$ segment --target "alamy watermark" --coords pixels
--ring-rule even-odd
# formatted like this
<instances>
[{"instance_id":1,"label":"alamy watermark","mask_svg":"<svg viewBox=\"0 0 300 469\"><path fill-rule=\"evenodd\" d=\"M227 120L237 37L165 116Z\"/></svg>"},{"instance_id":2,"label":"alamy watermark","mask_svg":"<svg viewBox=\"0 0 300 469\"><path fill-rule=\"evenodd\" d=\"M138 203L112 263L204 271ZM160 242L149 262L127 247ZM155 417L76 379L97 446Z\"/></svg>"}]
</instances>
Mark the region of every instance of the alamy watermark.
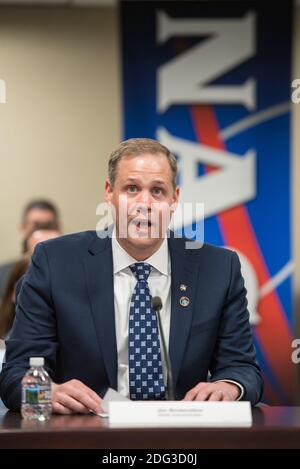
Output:
<instances>
[{"instance_id":1,"label":"alamy watermark","mask_svg":"<svg viewBox=\"0 0 300 469\"><path fill-rule=\"evenodd\" d=\"M118 226L118 234L119 238L150 239L156 239L165 236L170 236L170 230L173 230L175 238L188 238L185 245L186 249L198 249L202 247L204 242L204 203L179 203L172 205L165 202L155 202L151 204L133 203L128 204L126 196L121 196L117 208L114 204L101 203L97 206L96 213L100 217L96 227L96 231L99 238L104 238L113 235L106 228L114 223Z\"/></svg>"},{"instance_id":2,"label":"alamy watermark","mask_svg":"<svg viewBox=\"0 0 300 469\"><path fill-rule=\"evenodd\" d=\"M294 339L292 342L291 346L295 349L292 353L291 358L293 363L295 364L299 364L300 362L300 339Z\"/></svg>"},{"instance_id":3,"label":"alamy watermark","mask_svg":"<svg viewBox=\"0 0 300 469\"><path fill-rule=\"evenodd\" d=\"M294 88L294 91L292 92L291 99L294 104L298 104L300 101L300 80L299 78L292 80L292 88Z\"/></svg>"}]
</instances>

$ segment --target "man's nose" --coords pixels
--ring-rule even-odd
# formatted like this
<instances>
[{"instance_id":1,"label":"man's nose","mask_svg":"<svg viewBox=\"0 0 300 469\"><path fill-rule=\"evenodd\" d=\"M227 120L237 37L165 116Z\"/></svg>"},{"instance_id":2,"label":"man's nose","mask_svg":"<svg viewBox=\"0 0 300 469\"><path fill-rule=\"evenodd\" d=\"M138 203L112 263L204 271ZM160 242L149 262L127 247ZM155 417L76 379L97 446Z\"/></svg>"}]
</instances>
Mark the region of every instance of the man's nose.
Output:
<instances>
[{"instance_id":1,"label":"man's nose","mask_svg":"<svg viewBox=\"0 0 300 469\"><path fill-rule=\"evenodd\" d=\"M152 197L151 193L150 192L145 190L140 192L137 199L136 200L137 203L142 205L143 206L148 209L149 208L151 207Z\"/></svg>"}]
</instances>

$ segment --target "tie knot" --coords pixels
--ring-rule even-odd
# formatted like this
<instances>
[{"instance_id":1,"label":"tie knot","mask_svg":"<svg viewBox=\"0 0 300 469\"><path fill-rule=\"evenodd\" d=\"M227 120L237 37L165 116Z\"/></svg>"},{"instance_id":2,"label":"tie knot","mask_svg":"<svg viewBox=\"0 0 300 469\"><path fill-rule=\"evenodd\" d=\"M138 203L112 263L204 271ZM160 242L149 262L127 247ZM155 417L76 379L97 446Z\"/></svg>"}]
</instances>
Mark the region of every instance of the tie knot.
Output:
<instances>
[{"instance_id":1,"label":"tie knot","mask_svg":"<svg viewBox=\"0 0 300 469\"><path fill-rule=\"evenodd\" d=\"M151 271L151 265L143 262L139 262L139 263L132 264L130 267L131 270L136 277L138 281L147 281Z\"/></svg>"}]
</instances>

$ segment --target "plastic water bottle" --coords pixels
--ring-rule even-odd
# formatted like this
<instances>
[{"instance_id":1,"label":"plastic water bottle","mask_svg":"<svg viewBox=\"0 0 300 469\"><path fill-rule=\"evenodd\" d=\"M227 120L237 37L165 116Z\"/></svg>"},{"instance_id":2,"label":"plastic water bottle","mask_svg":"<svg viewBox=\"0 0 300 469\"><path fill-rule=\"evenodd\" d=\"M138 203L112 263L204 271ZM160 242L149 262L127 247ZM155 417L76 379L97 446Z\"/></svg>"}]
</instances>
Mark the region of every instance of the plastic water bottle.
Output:
<instances>
[{"instance_id":1,"label":"plastic water bottle","mask_svg":"<svg viewBox=\"0 0 300 469\"><path fill-rule=\"evenodd\" d=\"M22 379L22 398L21 413L23 418L29 420L35 420L44 421L49 419L51 415L51 380L46 370L43 368L44 364L44 357L32 357L30 360L30 368Z\"/></svg>"}]
</instances>

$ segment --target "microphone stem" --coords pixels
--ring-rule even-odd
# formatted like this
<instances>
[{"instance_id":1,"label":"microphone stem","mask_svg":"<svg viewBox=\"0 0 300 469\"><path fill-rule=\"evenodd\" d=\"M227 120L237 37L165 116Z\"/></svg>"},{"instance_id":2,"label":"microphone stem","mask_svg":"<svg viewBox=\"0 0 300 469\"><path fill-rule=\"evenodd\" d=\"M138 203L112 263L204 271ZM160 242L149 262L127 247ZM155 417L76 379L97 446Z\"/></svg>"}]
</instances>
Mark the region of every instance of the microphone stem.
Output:
<instances>
[{"instance_id":1,"label":"microphone stem","mask_svg":"<svg viewBox=\"0 0 300 469\"><path fill-rule=\"evenodd\" d=\"M160 332L160 336L162 344L163 351L167 367L167 386L166 388L167 400L175 400L174 393L172 372L170 360L166 345L164 334L162 329L161 316L160 318L159 308L155 308L156 313Z\"/></svg>"}]
</instances>

